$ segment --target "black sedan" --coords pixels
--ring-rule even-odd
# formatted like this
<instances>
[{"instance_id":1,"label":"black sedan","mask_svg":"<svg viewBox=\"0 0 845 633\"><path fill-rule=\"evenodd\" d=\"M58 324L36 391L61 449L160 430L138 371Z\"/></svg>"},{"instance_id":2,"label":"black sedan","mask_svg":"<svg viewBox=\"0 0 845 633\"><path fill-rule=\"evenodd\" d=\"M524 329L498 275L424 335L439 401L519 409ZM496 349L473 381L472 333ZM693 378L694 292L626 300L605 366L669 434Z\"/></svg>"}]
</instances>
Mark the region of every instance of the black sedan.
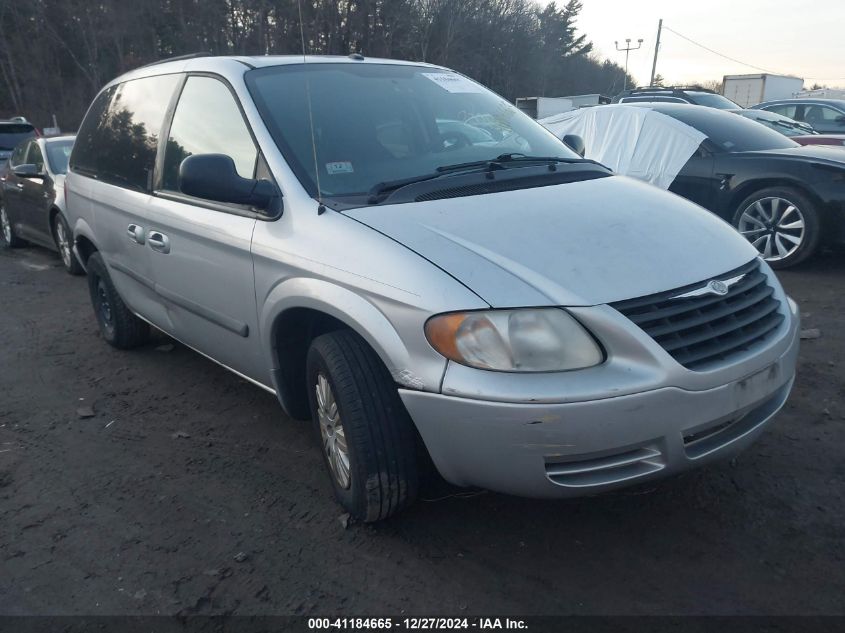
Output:
<instances>
[{"instance_id":1,"label":"black sedan","mask_svg":"<svg viewBox=\"0 0 845 633\"><path fill-rule=\"evenodd\" d=\"M19 143L0 170L0 227L5 245L9 247L17 247L30 242L58 251L66 270L72 274L82 274L82 268L72 251L70 240L70 232L64 213L64 179L74 136L62 136L50 138L32 138Z\"/></svg>"},{"instance_id":2,"label":"black sedan","mask_svg":"<svg viewBox=\"0 0 845 633\"><path fill-rule=\"evenodd\" d=\"M619 174L637 178L673 192L701 205L734 225L774 268L785 268L810 257L824 242L845 242L845 152L840 147L802 146L777 131L729 111L695 105L667 103L608 104L572 111L539 121L566 143L576 137L585 157L606 165Z\"/></svg>"},{"instance_id":3,"label":"black sedan","mask_svg":"<svg viewBox=\"0 0 845 633\"><path fill-rule=\"evenodd\" d=\"M706 137L695 153L681 169L669 189L707 208L733 224L760 252L773 267L781 268L793 265L809 257L825 242L845 242L845 153L841 149L821 146L801 146L779 133L760 124L728 112L697 106L669 104L648 104L649 108L675 119L699 131Z\"/></svg>"}]
</instances>

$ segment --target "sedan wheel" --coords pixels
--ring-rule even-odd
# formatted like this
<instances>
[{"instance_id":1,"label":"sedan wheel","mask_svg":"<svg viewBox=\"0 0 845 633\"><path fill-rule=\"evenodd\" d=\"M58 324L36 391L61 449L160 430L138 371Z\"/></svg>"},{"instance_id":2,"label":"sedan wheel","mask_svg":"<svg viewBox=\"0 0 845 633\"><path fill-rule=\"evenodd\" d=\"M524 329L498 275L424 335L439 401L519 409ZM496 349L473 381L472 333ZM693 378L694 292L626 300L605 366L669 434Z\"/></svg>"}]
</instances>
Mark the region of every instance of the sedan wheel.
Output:
<instances>
[{"instance_id":1,"label":"sedan wheel","mask_svg":"<svg viewBox=\"0 0 845 633\"><path fill-rule=\"evenodd\" d=\"M815 201L803 192L793 187L770 187L755 192L739 204L733 217L733 224L742 235L751 243L761 256L774 268L786 268L797 264L809 257L817 250L821 241L821 220Z\"/></svg>"},{"instance_id":2,"label":"sedan wheel","mask_svg":"<svg viewBox=\"0 0 845 633\"><path fill-rule=\"evenodd\" d=\"M14 233L8 216L4 204L0 203L0 232L2 232L3 238L7 246L12 247L20 246L22 242Z\"/></svg>"},{"instance_id":3,"label":"sedan wheel","mask_svg":"<svg viewBox=\"0 0 845 633\"><path fill-rule=\"evenodd\" d=\"M84 273L84 270L74 254L72 244L71 232L63 215L58 212L53 221L53 233L54 241L58 250L64 266L67 272L73 275L80 275Z\"/></svg>"},{"instance_id":4,"label":"sedan wheel","mask_svg":"<svg viewBox=\"0 0 845 633\"><path fill-rule=\"evenodd\" d=\"M744 210L740 217L738 227L741 234L745 236L767 261L783 260L796 252L803 244L805 233L804 217L800 209L789 200L778 197L768 197L757 201Z\"/></svg>"},{"instance_id":5,"label":"sedan wheel","mask_svg":"<svg viewBox=\"0 0 845 633\"><path fill-rule=\"evenodd\" d=\"M62 260L66 267L70 268L72 254L70 244L63 223L59 222L56 226L56 239Z\"/></svg>"}]
</instances>

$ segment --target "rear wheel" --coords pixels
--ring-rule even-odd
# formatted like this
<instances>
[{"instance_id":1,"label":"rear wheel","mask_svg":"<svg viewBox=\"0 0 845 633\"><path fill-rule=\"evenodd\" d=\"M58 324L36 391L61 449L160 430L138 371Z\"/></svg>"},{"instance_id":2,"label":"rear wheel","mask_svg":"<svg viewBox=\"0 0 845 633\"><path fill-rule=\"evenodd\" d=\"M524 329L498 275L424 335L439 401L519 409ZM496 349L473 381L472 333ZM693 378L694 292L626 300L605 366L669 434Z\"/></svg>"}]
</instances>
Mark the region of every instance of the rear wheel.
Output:
<instances>
[{"instance_id":1,"label":"rear wheel","mask_svg":"<svg viewBox=\"0 0 845 633\"><path fill-rule=\"evenodd\" d=\"M313 422L319 435L324 459L337 500L357 520L371 522L387 518L405 508L415 500L418 488L418 475L415 436L413 424L399 397L397 388L384 364L361 337L347 329L320 336L313 341L307 356L307 381Z\"/></svg>"},{"instance_id":2,"label":"rear wheel","mask_svg":"<svg viewBox=\"0 0 845 633\"><path fill-rule=\"evenodd\" d=\"M6 211L5 204L6 203L0 202L0 232L3 236L4 242L7 247L14 248L18 247L24 244L24 241L16 236Z\"/></svg>"},{"instance_id":3,"label":"rear wheel","mask_svg":"<svg viewBox=\"0 0 845 633\"><path fill-rule=\"evenodd\" d=\"M753 194L741 203L733 218L734 225L744 237L749 240L767 262L774 268L786 268L797 264L809 257L817 250L821 235L819 215L815 204L804 194L796 189L775 187L764 189Z\"/></svg>"},{"instance_id":4,"label":"rear wheel","mask_svg":"<svg viewBox=\"0 0 845 633\"><path fill-rule=\"evenodd\" d=\"M100 254L96 252L89 257L87 264L87 273L89 289L92 303L101 333L106 341L113 346L120 349L129 349L142 345L149 337L149 326L130 311L121 298L113 284Z\"/></svg>"},{"instance_id":5,"label":"rear wheel","mask_svg":"<svg viewBox=\"0 0 845 633\"><path fill-rule=\"evenodd\" d=\"M72 244L71 233L64 217L61 213L57 213L53 221L53 235L55 243L63 264L67 272L72 275L80 275L85 272L72 250Z\"/></svg>"}]
</instances>

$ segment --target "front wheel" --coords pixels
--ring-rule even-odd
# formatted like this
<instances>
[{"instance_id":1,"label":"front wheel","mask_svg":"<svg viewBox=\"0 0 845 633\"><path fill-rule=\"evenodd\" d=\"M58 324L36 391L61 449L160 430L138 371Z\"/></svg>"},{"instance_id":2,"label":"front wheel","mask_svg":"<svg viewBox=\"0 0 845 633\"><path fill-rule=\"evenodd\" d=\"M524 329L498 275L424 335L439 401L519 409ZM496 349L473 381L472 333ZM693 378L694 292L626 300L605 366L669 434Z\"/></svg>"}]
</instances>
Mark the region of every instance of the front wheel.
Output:
<instances>
[{"instance_id":1,"label":"front wheel","mask_svg":"<svg viewBox=\"0 0 845 633\"><path fill-rule=\"evenodd\" d=\"M57 213L53 221L53 235L55 243L65 269L70 275L80 275L85 272L72 250L72 242L70 229L64 217L61 213Z\"/></svg>"},{"instance_id":2,"label":"front wheel","mask_svg":"<svg viewBox=\"0 0 845 633\"><path fill-rule=\"evenodd\" d=\"M741 203L733 217L733 224L739 231L758 251L763 258L774 268L786 268L797 264L809 257L817 250L821 235L819 215L815 203L804 194L796 189L775 187L764 189L753 194Z\"/></svg>"},{"instance_id":3,"label":"front wheel","mask_svg":"<svg viewBox=\"0 0 845 633\"><path fill-rule=\"evenodd\" d=\"M10 248L15 248L23 245L25 242L16 236L12 226L5 207L5 203L0 202L0 231L3 237L5 245Z\"/></svg>"},{"instance_id":4,"label":"front wheel","mask_svg":"<svg viewBox=\"0 0 845 633\"><path fill-rule=\"evenodd\" d=\"M130 311L118 293L111 280L101 255L96 251L89 258L87 264L87 273L89 289L92 303L102 336L111 345L119 349L130 349L145 343L149 335L149 326Z\"/></svg>"},{"instance_id":5,"label":"front wheel","mask_svg":"<svg viewBox=\"0 0 845 633\"><path fill-rule=\"evenodd\" d=\"M375 353L360 336L351 331L341 330L316 337L308 352L306 367L311 413L321 443L324 461L328 469L336 498L353 518L366 522L382 520L409 506L416 498L419 480L416 456L416 438L412 422L399 397L397 388L387 369Z\"/></svg>"}]
</instances>

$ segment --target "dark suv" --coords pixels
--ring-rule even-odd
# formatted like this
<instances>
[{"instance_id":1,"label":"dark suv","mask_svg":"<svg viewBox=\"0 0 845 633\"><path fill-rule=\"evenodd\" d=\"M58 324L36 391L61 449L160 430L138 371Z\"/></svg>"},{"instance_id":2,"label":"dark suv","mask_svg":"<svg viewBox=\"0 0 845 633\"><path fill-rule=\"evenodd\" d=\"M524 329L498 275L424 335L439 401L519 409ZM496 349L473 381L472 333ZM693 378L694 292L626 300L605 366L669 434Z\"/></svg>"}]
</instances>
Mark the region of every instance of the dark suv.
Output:
<instances>
[{"instance_id":1,"label":"dark suv","mask_svg":"<svg viewBox=\"0 0 845 633\"><path fill-rule=\"evenodd\" d=\"M665 87L657 86L636 88L624 91L613 98L613 103L644 103L648 102L683 103L698 105L728 110L739 109L740 105L713 91L698 86L684 87Z\"/></svg>"},{"instance_id":2,"label":"dark suv","mask_svg":"<svg viewBox=\"0 0 845 633\"><path fill-rule=\"evenodd\" d=\"M17 118L5 121L0 121L0 165L7 160L16 146L23 141L38 135L35 128L22 117Z\"/></svg>"}]
</instances>

